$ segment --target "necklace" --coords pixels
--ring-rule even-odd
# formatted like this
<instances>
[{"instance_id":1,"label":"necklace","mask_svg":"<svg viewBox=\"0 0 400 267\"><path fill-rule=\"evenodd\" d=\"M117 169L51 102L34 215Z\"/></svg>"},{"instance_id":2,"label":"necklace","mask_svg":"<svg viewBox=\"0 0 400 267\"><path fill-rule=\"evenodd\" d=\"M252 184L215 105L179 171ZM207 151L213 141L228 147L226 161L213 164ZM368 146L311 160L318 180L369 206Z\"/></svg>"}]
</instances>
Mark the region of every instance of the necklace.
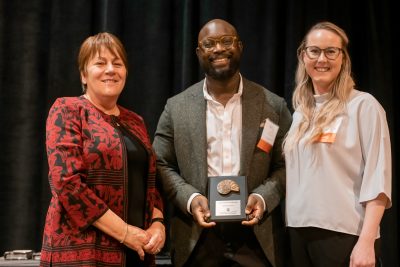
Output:
<instances>
[{"instance_id":1,"label":"necklace","mask_svg":"<svg viewBox=\"0 0 400 267\"><path fill-rule=\"evenodd\" d=\"M120 116L120 111L117 105L109 109L97 104L93 101L92 100L89 95L85 94L84 93L84 98L86 99L93 105L98 109L102 111L104 113L108 115Z\"/></svg>"}]
</instances>

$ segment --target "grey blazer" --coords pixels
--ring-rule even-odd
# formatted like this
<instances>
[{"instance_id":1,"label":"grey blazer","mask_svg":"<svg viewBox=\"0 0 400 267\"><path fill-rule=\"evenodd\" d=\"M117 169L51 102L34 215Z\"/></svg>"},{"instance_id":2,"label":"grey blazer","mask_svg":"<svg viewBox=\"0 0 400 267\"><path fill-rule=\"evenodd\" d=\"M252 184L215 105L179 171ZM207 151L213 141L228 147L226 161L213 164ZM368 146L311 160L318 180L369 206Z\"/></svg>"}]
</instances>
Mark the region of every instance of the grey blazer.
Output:
<instances>
[{"instance_id":1,"label":"grey blazer","mask_svg":"<svg viewBox=\"0 0 400 267\"><path fill-rule=\"evenodd\" d=\"M179 94L169 99L159 120L153 144L157 157L157 167L165 196L173 203L174 209L170 222L171 256L176 267L182 266L190 255L198 240L202 230L194 221L191 214L187 212L187 201L194 192L207 196L207 153L206 130L206 101L202 91L204 79ZM267 211L259 225L254 227L254 231L267 257L273 266L283 266L283 242L284 226L280 203L285 194L285 166L281 148L284 137L291 124L291 115L283 98L276 95L259 85L243 78L242 111L242 137L240 175L247 175L248 193L258 193L263 197L267 205ZM262 132L262 123L267 117L280 127L272 151L268 154L256 147Z\"/></svg>"}]
</instances>

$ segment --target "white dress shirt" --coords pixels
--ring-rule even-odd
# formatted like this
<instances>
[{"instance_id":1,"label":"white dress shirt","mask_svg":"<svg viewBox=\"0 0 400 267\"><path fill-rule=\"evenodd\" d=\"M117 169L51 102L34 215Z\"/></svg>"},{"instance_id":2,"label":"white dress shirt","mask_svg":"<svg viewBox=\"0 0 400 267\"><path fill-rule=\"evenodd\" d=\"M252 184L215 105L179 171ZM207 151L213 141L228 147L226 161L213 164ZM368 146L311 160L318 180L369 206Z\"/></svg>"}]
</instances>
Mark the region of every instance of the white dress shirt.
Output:
<instances>
[{"instance_id":1,"label":"white dress shirt","mask_svg":"<svg viewBox=\"0 0 400 267\"><path fill-rule=\"evenodd\" d=\"M240 171L240 163L242 128L242 108L241 97L243 90L243 85L242 78L240 75L240 80L238 92L231 97L225 106L213 99L211 95L208 92L206 83L206 79L204 80L203 91L204 97L207 102L206 112L207 152L208 176L237 176ZM189 199L187 205L187 209L190 214L190 205L194 197L200 194L195 192ZM258 194L255 194L262 199L265 209L265 202L262 196Z\"/></svg>"},{"instance_id":2,"label":"white dress shirt","mask_svg":"<svg viewBox=\"0 0 400 267\"><path fill-rule=\"evenodd\" d=\"M204 83L203 90L204 96L207 101L206 117L207 137L207 152L208 176L217 176L238 175L240 170L240 154L242 123L242 112L241 97L243 89L242 80L240 81L238 92L231 97L225 106L213 99L206 87L206 82Z\"/></svg>"}]
</instances>

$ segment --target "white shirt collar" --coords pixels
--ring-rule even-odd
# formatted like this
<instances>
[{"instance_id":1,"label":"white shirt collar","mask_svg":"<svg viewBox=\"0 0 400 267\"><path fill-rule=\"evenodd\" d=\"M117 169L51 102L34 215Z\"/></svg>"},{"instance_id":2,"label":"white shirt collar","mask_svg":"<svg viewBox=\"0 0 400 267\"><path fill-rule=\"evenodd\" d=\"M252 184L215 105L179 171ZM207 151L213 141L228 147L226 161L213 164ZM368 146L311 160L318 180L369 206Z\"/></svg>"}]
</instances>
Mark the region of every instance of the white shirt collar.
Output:
<instances>
[{"instance_id":1,"label":"white shirt collar","mask_svg":"<svg viewBox=\"0 0 400 267\"><path fill-rule=\"evenodd\" d=\"M204 98L207 100L213 100L212 96L208 93L206 79L205 77L203 85L203 90ZM233 97L237 97L235 96L241 97L241 96L243 92L243 82L241 74L239 72L240 80L238 91Z\"/></svg>"}]
</instances>

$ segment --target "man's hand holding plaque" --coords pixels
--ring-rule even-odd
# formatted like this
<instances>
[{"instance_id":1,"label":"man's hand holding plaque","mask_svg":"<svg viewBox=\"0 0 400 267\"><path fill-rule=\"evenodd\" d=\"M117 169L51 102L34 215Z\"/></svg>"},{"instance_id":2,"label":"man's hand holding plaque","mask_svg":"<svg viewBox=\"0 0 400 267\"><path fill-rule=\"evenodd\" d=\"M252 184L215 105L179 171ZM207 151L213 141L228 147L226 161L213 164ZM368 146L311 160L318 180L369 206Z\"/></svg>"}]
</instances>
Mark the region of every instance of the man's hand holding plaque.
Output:
<instances>
[{"instance_id":1,"label":"man's hand holding plaque","mask_svg":"<svg viewBox=\"0 0 400 267\"><path fill-rule=\"evenodd\" d=\"M206 197L202 195L196 195L198 196L194 197L191 203L191 210L194 220L201 226L207 228L215 226L215 222L209 222L210 214L209 206L208 205L208 201Z\"/></svg>"},{"instance_id":2,"label":"man's hand holding plaque","mask_svg":"<svg viewBox=\"0 0 400 267\"><path fill-rule=\"evenodd\" d=\"M248 198L248 201L245 210L246 215L248 220L242 221L242 225L251 226L258 224L259 224L263 217L264 211L264 204L262 200L261 201L261 197L254 194L250 194Z\"/></svg>"}]
</instances>

